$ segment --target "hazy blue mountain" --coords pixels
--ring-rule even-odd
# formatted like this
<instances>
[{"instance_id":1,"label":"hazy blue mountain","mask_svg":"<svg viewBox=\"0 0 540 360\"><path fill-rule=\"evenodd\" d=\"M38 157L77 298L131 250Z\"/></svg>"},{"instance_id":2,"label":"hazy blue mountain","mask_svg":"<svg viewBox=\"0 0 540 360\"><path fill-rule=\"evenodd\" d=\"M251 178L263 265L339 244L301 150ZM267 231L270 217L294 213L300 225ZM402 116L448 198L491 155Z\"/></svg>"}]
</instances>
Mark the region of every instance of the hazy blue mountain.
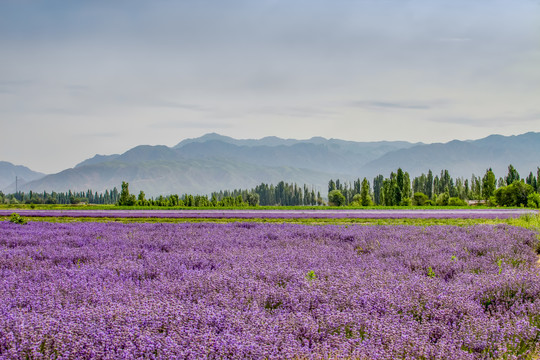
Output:
<instances>
[{"instance_id":1,"label":"hazy blue mountain","mask_svg":"<svg viewBox=\"0 0 540 360\"><path fill-rule=\"evenodd\" d=\"M479 140L460 141L456 140L445 143L438 143L426 145L419 145L409 148L389 152L377 159L370 162L363 167L363 172L371 176L377 173L385 175L399 167L403 168L411 174L417 175L430 169L436 173L443 169L448 169L452 176L470 178L471 174L483 175L487 168L491 167L497 177L504 177L507 173L508 164L512 164L524 178L530 171L535 171L540 164L540 133L530 132L522 135L512 136L493 135Z\"/></svg>"},{"instance_id":2,"label":"hazy blue mountain","mask_svg":"<svg viewBox=\"0 0 540 360\"><path fill-rule=\"evenodd\" d=\"M7 193L15 192L16 184L15 184L17 176L17 184L23 186L26 182L38 179L44 176L45 174L38 172L36 172L24 166L19 165L15 165L11 163L3 161L0 161L0 190Z\"/></svg>"},{"instance_id":3,"label":"hazy blue mountain","mask_svg":"<svg viewBox=\"0 0 540 360\"><path fill-rule=\"evenodd\" d=\"M358 142L335 139L327 139L323 137L313 137L307 140L287 139L283 139L275 136L265 137L261 139L236 139L214 133L209 133L198 138L186 139L177 144L174 148L179 149L194 143L207 143L211 141L220 141L224 143L240 146L256 147L265 146L273 147L282 146L292 146L298 144L304 144L325 145L335 150L348 151L359 154L368 151L377 149L383 153L388 151L411 147L420 143L414 144L409 142L399 141Z\"/></svg>"},{"instance_id":4,"label":"hazy blue mountain","mask_svg":"<svg viewBox=\"0 0 540 360\"><path fill-rule=\"evenodd\" d=\"M135 162L126 162L112 161L65 170L57 174L49 175L36 182L27 185L27 189L45 189L57 191L63 191L67 189L89 189L100 192L115 187L119 188L122 181L129 182L131 193L137 193L142 189L148 196L164 195L178 193L195 193L204 194L225 189L244 188L250 188L262 182L269 183L276 183L282 180L289 181L295 181L302 184L324 184L329 177L328 173L285 167L272 167L260 166L223 159L180 159L175 161L165 160L158 160Z\"/></svg>"},{"instance_id":5,"label":"hazy blue mountain","mask_svg":"<svg viewBox=\"0 0 540 360\"><path fill-rule=\"evenodd\" d=\"M97 154L93 157L85 160L75 166L76 168L82 166L96 164L113 160L119 156L121 156L119 154L107 155L101 155Z\"/></svg>"},{"instance_id":6,"label":"hazy blue mountain","mask_svg":"<svg viewBox=\"0 0 540 360\"><path fill-rule=\"evenodd\" d=\"M493 168L497 177L505 176L508 164L513 164L523 177L540 165L540 133L529 133L516 136L505 136L495 135L476 140L429 144L401 142L357 142L334 139L314 138L307 140L284 139L269 137L258 140L239 140L216 134L208 134L196 139L187 139L173 147L141 145L129 150L122 154L108 155L98 155L60 173L45 176L22 186L22 190L48 191L85 190L101 191L119 186L123 180L129 182L131 191L143 190L149 196L174 193L208 193L218 190L253 187L261 183L276 183L281 180L311 185L325 195L329 179L352 180L365 177L370 179L379 174L386 176L400 167L409 172L412 178L431 169L436 175L443 169L448 169L453 177L460 176L469 178L471 174L482 175L488 167Z\"/></svg>"}]
</instances>

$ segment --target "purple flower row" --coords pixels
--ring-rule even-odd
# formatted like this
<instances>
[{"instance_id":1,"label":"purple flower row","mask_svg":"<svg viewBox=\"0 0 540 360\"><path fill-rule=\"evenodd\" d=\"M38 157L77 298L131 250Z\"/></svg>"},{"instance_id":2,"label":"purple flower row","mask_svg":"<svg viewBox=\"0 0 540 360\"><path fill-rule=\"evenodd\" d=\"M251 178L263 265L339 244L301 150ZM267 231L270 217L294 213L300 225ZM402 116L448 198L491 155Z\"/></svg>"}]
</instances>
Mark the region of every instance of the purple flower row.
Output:
<instances>
[{"instance_id":1,"label":"purple flower row","mask_svg":"<svg viewBox=\"0 0 540 360\"><path fill-rule=\"evenodd\" d=\"M89 217L120 218L239 218L243 219L258 218L373 218L380 219L403 218L502 218L518 217L527 214L538 214L537 211L525 209L479 209L431 210L30 210L23 209L14 211L23 216L48 217ZM14 212L13 210L0 210L0 216L7 216Z\"/></svg>"},{"instance_id":2,"label":"purple flower row","mask_svg":"<svg viewBox=\"0 0 540 360\"><path fill-rule=\"evenodd\" d=\"M23 226L0 221L0 358L124 359L263 359L366 359L450 359L521 358L533 352L539 339L540 311L540 275L536 263L536 235L529 230L506 226L478 226L466 228L446 226L414 227L311 226L287 224L236 223L224 224L179 224L57 223L33 222Z\"/></svg>"}]
</instances>

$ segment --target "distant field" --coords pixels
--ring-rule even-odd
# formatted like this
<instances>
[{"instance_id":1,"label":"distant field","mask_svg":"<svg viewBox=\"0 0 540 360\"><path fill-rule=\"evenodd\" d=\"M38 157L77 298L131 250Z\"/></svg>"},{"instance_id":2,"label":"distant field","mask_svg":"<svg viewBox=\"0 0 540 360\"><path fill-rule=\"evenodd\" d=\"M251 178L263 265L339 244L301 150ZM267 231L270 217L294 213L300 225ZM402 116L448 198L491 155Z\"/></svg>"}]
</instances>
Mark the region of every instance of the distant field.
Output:
<instances>
[{"instance_id":1,"label":"distant field","mask_svg":"<svg viewBox=\"0 0 540 360\"><path fill-rule=\"evenodd\" d=\"M0 210L13 210L26 209L31 210L35 209L48 210L142 210L197 210L212 211L235 210L296 210L300 211L311 210L321 211L332 210L423 210L445 210L468 209L496 209L485 205L465 206L372 206L360 207L344 206L340 207L332 206L255 206L233 207L188 207L184 206L180 207L154 206L126 206L108 205L86 204L73 205L65 204L55 204L51 205L45 204L0 204Z\"/></svg>"},{"instance_id":2,"label":"distant field","mask_svg":"<svg viewBox=\"0 0 540 360\"><path fill-rule=\"evenodd\" d=\"M24 216L39 217L69 217L108 218L198 218L217 219L221 218L248 219L342 219L348 218L353 219L426 218L453 218L472 219L476 218L495 219L515 218L527 214L538 214L538 211L526 209L496 209L485 208L481 209L384 209L365 210L361 209L342 209L338 210L332 209L310 210L311 209L291 210L274 209L270 210L260 209L242 209L234 210L228 209L222 210L218 209L210 210L124 210L113 209L101 210L97 209L91 210L85 210L24 209L17 209L16 212ZM11 209L0 209L0 216L8 216L15 211Z\"/></svg>"}]
</instances>

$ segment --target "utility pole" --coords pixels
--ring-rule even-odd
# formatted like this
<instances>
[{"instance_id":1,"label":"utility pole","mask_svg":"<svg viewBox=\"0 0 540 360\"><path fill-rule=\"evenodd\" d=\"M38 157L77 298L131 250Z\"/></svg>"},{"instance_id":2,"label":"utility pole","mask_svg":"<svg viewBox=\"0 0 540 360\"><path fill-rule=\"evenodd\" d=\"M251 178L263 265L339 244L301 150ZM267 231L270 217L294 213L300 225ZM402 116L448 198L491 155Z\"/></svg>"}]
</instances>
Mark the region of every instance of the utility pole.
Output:
<instances>
[{"instance_id":1,"label":"utility pole","mask_svg":"<svg viewBox=\"0 0 540 360\"><path fill-rule=\"evenodd\" d=\"M18 191L18 178L16 175L16 194Z\"/></svg>"}]
</instances>

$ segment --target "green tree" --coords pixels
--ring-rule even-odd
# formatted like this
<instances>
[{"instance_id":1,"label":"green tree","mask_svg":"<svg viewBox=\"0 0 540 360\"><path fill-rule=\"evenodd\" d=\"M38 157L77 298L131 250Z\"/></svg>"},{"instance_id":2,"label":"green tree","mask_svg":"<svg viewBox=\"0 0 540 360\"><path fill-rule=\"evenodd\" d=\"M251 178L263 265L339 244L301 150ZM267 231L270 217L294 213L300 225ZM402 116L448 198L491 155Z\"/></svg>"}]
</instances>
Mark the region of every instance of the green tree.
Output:
<instances>
[{"instance_id":1,"label":"green tree","mask_svg":"<svg viewBox=\"0 0 540 360\"><path fill-rule=\"evenodd\" d=\"M402 199L404 194L403 195L404 185L404 173L402 169L398 167L396 178L396 186L394 192L394 199L395 205L400 205Z\"/></svg>"},{"instance_id":2,"label":"green tree","mask_svg":"<svg viewBox=\"0 0 540 360\"><path fill-rule=\"evenodd\" d=\"M380 205L384 203L383 190L384 175L379 175L373 179L373 190L374 200L375 204Z\"/></svg>"},{"instance_id":3,"label":"green tree","mask_svg":"<svg viewBox=\"0 0 540 360\"><path fill-rule=\"evenodd\" d=\"M537 180L535 176L533 175L532 171L531 171L526 179L526 183L532 186L535 190L536 192L537 186Z\"/></svg>"},{"instance_id":4,"label":"green tree","mask_svg":"<svg viewBox=\"0 0 540 360\"><path fill-rule=\"evenodd\" d=\"M540 194L536 193L532 193L528 195L527 202L527 207L536 208L536 209L540 208Z\"/></svg>"},{"instance_id":5,"label":"green tree","mask_svg":"<svg viewBox=\"0 0 540 360\"><path fill-rule=\"evenodd\" d=\"M446 206L450 203L449 202L450 197L448 193L444 192L444 193L439 194L436 200L436 204L439 206Z\"/></svg>"},{"instance_id":6,"label":"green tree","mask_svg":"<svg viewBox=\"0 0 540 360\"><path fill-rule=\"evenodd\" d=\"M429 199L431 199L433 194L433 174L431 170L431 168L428 172L426 179L426 185L424 194L426 194L427 195Z\"/></svg>"},{"instance_id":7,"label":"green tree","mask_svg":"<svg viewBox=\"0 0 540 360\"><path fill-rule=\"evenodd\" d=\"M365 178L364 178L361 185L360 200L361 205L364 206L371 206L373 203L370 194L370 186L369 181Z\"/></svg>"},{"instance_id":8,"label":"green tree","mask_svg":"<svg viewBox=\"0 0 540 360\"><path fill-rule=\"evenodd\" d=\"M333 190L329 193L328 197L329 205L334 206L342 206L346 204L346 200L341 191L337 190Z\"/></svg>"},{"instance_id":9,"label":"green tree","mask_svg":"<svg viewBox=\"0 0 540 360\"><path fill-rule=\"evenodd\" d=\"M118 205L123 206L132 206L136 204L136 200L135 195L131 195L128 188L129 184L128 183L123 181L121 186L122 188L119 199L118 200Z\"/></svg>"},{"instance_id":10,"label":"green tree","mask_svg":"<svg viewBox=\"0 0 540 360\"><path fill-rule=\"evenodd\" d=\"M537 175L536 182L537 186L535 190L536 190L536 192L540 193L540 167L537 167Z\"/></svg>"},{"instance_id":11,"label":"green tree","mask_svg":"<svg viewBox=\"0 0 540 360\"><path fill-rule=\"evenodd\" d=\"M415 192L412 199L412 204L416 206L424 206L429 199L427 195L421 192Z\"/></svg>"},{"instance_id":12,"label":"green tree","mask_svg":"<svg viewBox=\"0 0 540 360\"><path fill-rule=\"evenodd\" d=\"M518 180L520 180L520 176L516 169L510 164L508 167L508 173L505 179L507 185L511 185L513 183Z\"/></svg>"},{"instance_id":13,"label":"green tree","mask_svg":"<svg viewBox=\"0 0 540 360\"><path fill-rule=\"evenodd\" d=\"M145 206L146 204L145 194L144 191L141 190L138 196L138 205Z\"/></svg>"},{"instance_id":14,"label":"green tree","mask_svg":"<svg viewBox=\"0 0 540 360\"><path fill-rule=\"evenodd\" d=\"M513 183L507 186L497 189L494 194L497 204L503 206L527 206L528 200L528 196L534 192L532 186L518 180L515 180Z\"/></svg>"},{"instance_id":15,"label":"green tree","mask_svg":"<svg viewBox=\"0 0 540 360\"><path fill-rule=\"evenodd\" d=\"M328 191L329 193L334 190L336 190L336 186L335 182L331 179L329 182L328 187Z\"/></svg>"},{"instance_id":16,"label":"green tree","mask_svg":"<svg viewBox=\"0 0 540 360\"><path fill-rule=\"evenodd\" d=\"M482 180L482 195L483 199L489 199L494 193L496 189L496 178L491 168L489 168L486 172Z\"/></svg>"},{"instance_id":17,"label":"green tree","mask_svg":"<svg viewBox=\"0 0 540 360\"><path fill-rule=\"evenodd\" d=\"M410 176L408 172L405 172L403 176L402 195L402 199L401 203L409 202L408 199L412 198L411 197L411 185ZM407 199L405 202L402 200L404 200Z\"/></svg>"},{"instance_id":18,"label":"green tree","mask_svg":"<svg viewBox=\"0 0 540 360\"><path fill-rule=\"evenodd\" d=\"M250 206L258 206L259 202L259 195L256 193L251 193L247 195L247 202L249 205Z\"/></svg>"}]
</instances>

